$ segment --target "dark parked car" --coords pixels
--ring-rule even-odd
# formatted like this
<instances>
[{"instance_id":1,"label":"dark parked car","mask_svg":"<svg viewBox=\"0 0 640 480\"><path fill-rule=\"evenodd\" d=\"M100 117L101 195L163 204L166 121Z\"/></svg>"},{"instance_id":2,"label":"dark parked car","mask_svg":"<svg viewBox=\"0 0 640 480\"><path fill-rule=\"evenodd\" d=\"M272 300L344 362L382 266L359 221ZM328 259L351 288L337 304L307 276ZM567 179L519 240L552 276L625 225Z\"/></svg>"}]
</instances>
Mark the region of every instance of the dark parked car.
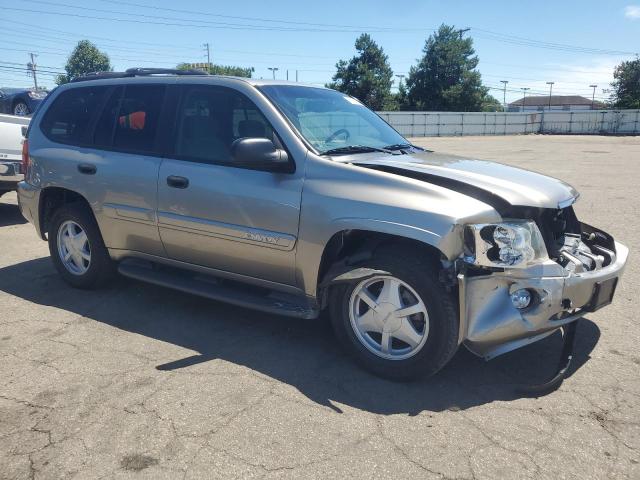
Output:
<instances>
[{"instance_id":1,"label":"dark parked car","mask_svg":"<svg viewBox=\"0 0 640 480\"><path fill-rule=\"evenodd\" d=\"M0 88L0 113L4 113L22 116L32 114L43 100L47 96L48 92L34 89L5 88Z\"/></svg>"}]
</instances>

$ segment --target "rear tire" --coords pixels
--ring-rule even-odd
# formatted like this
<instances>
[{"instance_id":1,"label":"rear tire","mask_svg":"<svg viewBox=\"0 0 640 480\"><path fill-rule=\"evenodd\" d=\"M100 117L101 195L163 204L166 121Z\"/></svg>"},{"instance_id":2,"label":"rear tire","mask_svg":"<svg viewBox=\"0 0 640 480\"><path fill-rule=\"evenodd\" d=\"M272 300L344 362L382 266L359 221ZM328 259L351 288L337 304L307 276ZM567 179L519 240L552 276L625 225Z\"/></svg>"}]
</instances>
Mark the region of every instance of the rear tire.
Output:
<instances>
[{"instance_id":1,"label":"rear tire","mask_svg":"<svg viewBox=\"0 0 640 480\"><path fill-rule=\"evenodd\" d=\"M333 328L339 341L361 366L375 374L393 380L408 380L434 375L454 356L458 346L459 321L457 303L451 293L447 292L438 279L438 264L425 256L400 254L399 247L377 252L373 258L357 266L389 272L390 275L375 276L368 279L359 279L349 283L336 285L330 290L329 305ZM383 292L394 290L387 285L397 285L399 305L391 306ZM396 312L410 306L417 312L398 320Z\"/></svg>"},{"instance_id":2,"label":"rear tire","mask_svg":"<svg viewBox=\"0 0 640 480\"><path fill-rule=\"evenodd\" d=\"M106 248L94 216L88 207L80 203L65 204L55 211L51 220L48 235L48 241L51 258L58 272L66 282L76 288L85 289L93 289L103 285L110 280L115 272L115 265Z\"/></svg>"}]
</instances>

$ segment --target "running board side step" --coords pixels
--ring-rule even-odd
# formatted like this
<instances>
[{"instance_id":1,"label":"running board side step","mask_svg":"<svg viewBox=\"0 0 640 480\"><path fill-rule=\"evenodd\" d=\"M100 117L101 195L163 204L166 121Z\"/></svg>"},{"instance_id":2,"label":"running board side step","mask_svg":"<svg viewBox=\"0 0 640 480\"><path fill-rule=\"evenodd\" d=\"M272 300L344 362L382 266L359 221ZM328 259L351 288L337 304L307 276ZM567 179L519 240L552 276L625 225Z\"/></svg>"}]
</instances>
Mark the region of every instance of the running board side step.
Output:
<instances>
[{"instance_id":1,"label":"running board side step","mask_svg":"<svg viewBox=\"0 0 640 480\"><path fill-rule=\"evenodd\" d=\"M118 265L118 272L125 277L173 289L214 300L267 313L303 319L313 319L319 317L319 310L307 301L306 297L260 289L235 282L226 282L215 277L183 271L175 268L161 266L148 262L125 260ZM251 292L258 289L258 293Z\"/></svg>"}]
</instances>

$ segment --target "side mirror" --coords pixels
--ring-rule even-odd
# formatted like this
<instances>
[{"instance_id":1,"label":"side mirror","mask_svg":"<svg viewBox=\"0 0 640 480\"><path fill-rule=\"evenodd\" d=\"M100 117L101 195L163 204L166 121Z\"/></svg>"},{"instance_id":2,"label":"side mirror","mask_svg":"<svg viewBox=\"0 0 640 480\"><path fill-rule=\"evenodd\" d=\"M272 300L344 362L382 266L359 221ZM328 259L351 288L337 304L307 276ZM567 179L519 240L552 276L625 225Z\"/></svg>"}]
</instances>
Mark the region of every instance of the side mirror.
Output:
<instances>
[{"instance_id":1,"label":"side mirror","mask_svg":"<svg viewBox=\"0 0 640 480\"><path fill-rule=\"evenodd\" d=\"M230 150L236 165L251 169L287 173L292 171L290 162L287 153L283 150L277 148L271 140L264 138L241 138L234 141L231 146Z\"/></svg>"}]
</instances>

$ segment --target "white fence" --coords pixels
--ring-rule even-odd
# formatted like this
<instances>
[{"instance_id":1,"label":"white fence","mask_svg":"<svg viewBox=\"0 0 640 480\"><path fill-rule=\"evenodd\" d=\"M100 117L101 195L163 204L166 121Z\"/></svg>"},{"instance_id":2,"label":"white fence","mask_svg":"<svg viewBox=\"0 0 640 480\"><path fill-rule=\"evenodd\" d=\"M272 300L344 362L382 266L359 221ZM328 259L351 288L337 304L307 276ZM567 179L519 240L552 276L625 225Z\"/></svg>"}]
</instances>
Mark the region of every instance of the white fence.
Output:
<instances>
[{"instance_id":1,"label":"white fence","mask_svg":"<svg viewBox=\"0 0 640 480\"><path fill-rule=\"evenodd\" d=\"M409 137L434 136L491 135L503 135L537 133L562 134L606 134L627 135L640 134L640 110L595 110L586 111L516 112L512 113L492 112L378 112L380 116L403 135Z\"/></svg>"}]
</instances>

